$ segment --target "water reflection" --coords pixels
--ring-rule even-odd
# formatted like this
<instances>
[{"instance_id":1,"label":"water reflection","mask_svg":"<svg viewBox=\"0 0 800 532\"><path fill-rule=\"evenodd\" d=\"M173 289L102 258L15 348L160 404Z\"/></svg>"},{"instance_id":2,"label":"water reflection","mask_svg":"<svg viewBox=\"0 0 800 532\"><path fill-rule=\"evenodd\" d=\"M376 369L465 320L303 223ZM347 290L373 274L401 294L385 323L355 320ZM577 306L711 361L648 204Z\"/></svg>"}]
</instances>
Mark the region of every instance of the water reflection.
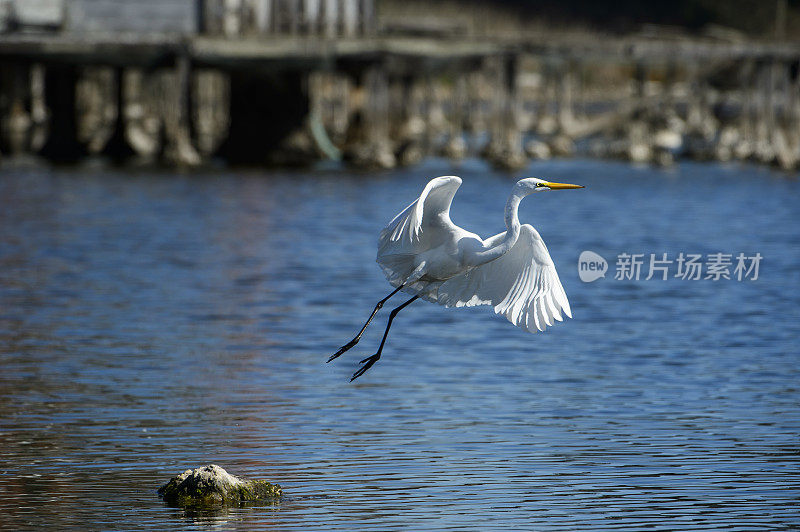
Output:
<instances>
[{"instance_id":1,"label":"water reflection","mask_svg":"<svg viewBox=\"0 0 800 532\"><path fill-rule=\"evenodd\" d=\"M323 360L354 333L387 286L373 260L377 230L416 195L428 177L453 171L433 161L426 169L367 177L333 174L175 176L31 171L0 179L0 364L0 511L7 528L147 528L305 529L524 528L543 525L556 529L658 526L686 529L734 525L760 529L797 527L799 397L796 344L800 252L795 182L754 169L691 165L667 174L594 161L542 163L531 175L590 185L585 194L543 195L522 204L520 219L535 224L549 245L576 317L535 337L522 333L484 309L447 310L420 302L398 317L384 358L355 386L346 383L359 358L372 353L382 334L383 315L354 350L327 367ZM765 259L758 283L578 281L574 264L583 248L611 257L620 252L761 252ZM159 484L186 467L218 462L231 472L282 483L288 496L276 506L229 509L218 515L194 515L164 506L154 495ZM453 205L454 221L485 236L502 230L502 207L513 181L474 164L459 170L465 182Z\"/></svg>"}]
</instances>

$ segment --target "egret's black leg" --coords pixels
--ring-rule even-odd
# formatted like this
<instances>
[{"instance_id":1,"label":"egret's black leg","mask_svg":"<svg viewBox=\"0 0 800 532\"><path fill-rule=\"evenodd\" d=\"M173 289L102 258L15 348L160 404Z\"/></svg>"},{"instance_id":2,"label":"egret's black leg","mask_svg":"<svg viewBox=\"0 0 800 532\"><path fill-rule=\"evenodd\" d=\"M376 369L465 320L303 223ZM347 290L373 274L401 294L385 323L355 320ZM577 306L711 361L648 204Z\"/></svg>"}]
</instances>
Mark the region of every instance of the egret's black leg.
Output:
<instances>
[{"instance_id":1,"label":"egret's black leg","mask_svg":"<svg viewBox=\"0 0 800 532\"><path fill-rule=\"evenodd\" d=\"M327 360L328 363L335 359L348 350L357 344L368 326L370 324L374 317L384 304L388 300L403 288L406 284L402 284L386 297L378 302L367 321L355 337L349 342L343 346Z\"/></svg>"},{"instance_id":2,"label":"egret's black leg","mask_svg":"<svg viewBox=\"0 0 800 532\"><path fill-rule=\"evenodd\" d=\"M401 310L420 297L416 295L404 303L392 310L389 317L386 329L379 347L377 353L360 361L361 366L354 374L350 380L351 382L362 375L380 359L383 348L388 335L389 330L396 315Z\"/></svg>"}]
</instances>

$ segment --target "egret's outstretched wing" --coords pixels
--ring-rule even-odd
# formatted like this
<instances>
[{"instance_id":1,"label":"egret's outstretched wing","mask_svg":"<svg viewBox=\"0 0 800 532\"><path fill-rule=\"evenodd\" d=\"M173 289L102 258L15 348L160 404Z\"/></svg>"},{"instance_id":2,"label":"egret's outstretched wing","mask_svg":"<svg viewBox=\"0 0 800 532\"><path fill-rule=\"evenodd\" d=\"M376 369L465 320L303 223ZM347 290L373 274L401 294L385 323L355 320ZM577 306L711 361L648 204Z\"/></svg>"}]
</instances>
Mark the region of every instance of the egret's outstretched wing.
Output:
<instances>
[{"instance_id":1,"label":"egret's outstretched wing","mask_svg":"<svg viewBox=\"0 0 800 532\"><path fill-rule=\"evenodd\" d=\"M390 282L397 286L407 278L414 269L414 257L421 252L427 250L437 240L430 222L444 215L449 219L449 211L452 200L462 181L458 176L440 176L429 181L418 198L400 213L381 231L378 243L377 260Z\"/></svg>"},{"instance_id":2,"label":"egret's outstretched wing","mask_svg":"<svg viewBox=\"0 0 800 532\"><path fill-rule=\"evenodd\" d=\"M392 220L381 232L379 239L379 255L384 251L390 251L398 247L413 246L421 240L424 221L440 214L449 215L449 210L454 196L462 181L458 176L440 176L429 181L418 198Z\"/></svg>"},{"instance_id":3,"label":"egret's outstretched wing","mask_svg":"<svg viewBox=\"0 0 800 532\"><path fill-rule=\"evenodd\" d=\"M531 225L521 225L519 238L513 247L502 257L471 270L465 274L449 279L439 287L437 301L446 306L470 306L486 304L494 306L495 312L503 315L512 323L530 332L542 331L556 321L562 321L561 311L572 318L570 306L549 253L539 234Z\"/></svg>"}]
</instances>

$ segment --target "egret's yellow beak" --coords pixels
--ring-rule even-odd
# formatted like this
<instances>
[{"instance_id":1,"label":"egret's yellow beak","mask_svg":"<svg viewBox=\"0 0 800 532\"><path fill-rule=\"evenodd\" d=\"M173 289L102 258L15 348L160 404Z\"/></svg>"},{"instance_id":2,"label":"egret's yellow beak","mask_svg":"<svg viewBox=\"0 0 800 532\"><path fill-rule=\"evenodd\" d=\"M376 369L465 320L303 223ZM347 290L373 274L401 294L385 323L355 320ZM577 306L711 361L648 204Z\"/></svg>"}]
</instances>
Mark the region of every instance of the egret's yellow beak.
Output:
<instances>
[{"instance_id":1,"label":"egret's yellow beak","mask_svg":"<svg viewBox=\"0 0 800 532\"><path fill-rule=\"evenodd\" d=\"M575 189L584 188L584 186L572 184L559 183L551 182L544 182L545 185L552 190L569 189Z\"/></svg>"}]
</instances>

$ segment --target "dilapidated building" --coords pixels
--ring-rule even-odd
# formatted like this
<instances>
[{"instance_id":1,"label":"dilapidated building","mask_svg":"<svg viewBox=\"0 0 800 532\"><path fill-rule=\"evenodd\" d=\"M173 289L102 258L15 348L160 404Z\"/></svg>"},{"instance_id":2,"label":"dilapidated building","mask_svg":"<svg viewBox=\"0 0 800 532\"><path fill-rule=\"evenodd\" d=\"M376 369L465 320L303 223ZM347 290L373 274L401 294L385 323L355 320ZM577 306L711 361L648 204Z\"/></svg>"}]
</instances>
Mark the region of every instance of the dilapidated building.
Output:
<instances>
[{"instance_id":1,"label":"dilapidated building","mask_svg":"<svg viewBox=\"0 0 800 532\"><path fill-rule=\"evenodd\" d=\"M328 36L352 36L373 31L375 22L374 0L101 0L0 0L0 32L11 32L121 33L194 35L199 34L234 36L262 36L296 34Z\"/></svg>"}]
</instances>

